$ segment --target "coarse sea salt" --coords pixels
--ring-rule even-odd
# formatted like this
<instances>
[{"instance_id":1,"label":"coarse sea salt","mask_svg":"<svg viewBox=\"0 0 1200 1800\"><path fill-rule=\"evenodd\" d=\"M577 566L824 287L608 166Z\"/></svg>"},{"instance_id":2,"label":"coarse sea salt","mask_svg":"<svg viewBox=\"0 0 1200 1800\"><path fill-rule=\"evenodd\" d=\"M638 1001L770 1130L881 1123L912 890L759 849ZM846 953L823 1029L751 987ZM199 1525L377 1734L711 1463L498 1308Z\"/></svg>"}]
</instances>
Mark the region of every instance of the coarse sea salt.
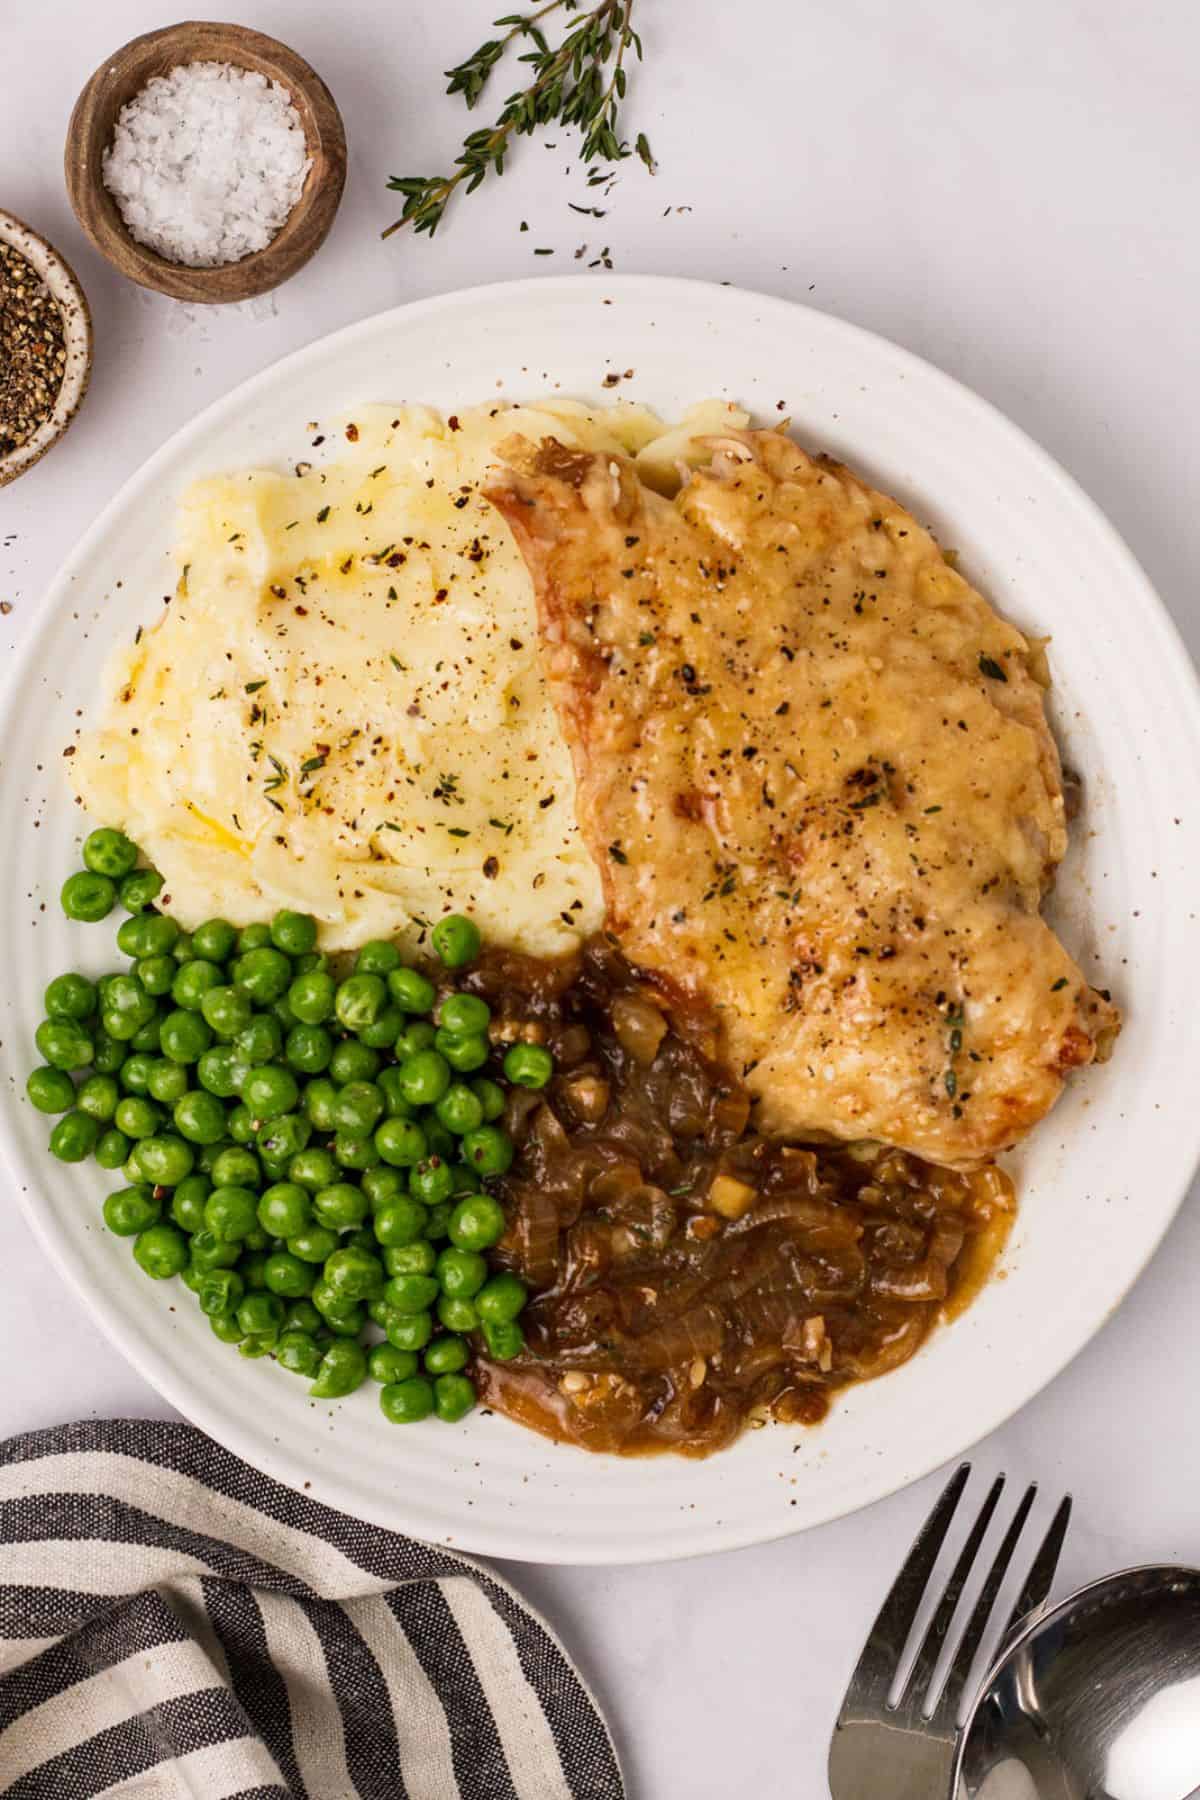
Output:
<instances>
[{"instance_id":1,"label":"coarse sea salt","mask_svg":"<svg viewBox=\"0 0 1200 1800\"><path fill-rule=\"evenodd\" d=\"M282 227L299 198L311 163L300 117L287 89L260 73L221 63L193 62L151 79L121 110L103 162L103 178L132 237L171 261L200 269L232 263L266 247Z\"/></svg>"}]
</instances>

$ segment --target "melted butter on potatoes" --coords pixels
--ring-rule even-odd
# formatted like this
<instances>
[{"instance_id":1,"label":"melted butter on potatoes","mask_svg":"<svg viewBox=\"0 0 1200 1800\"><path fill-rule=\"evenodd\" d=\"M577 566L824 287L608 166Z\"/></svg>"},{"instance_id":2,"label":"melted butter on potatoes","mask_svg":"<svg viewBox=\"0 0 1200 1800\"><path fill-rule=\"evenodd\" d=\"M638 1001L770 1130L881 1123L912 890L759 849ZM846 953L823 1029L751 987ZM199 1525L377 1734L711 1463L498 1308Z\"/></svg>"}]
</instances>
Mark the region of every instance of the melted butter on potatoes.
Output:
<instances>
[{"instance_id":1,"label":"melted butter on potatoes","mask_svg":"<svg viewBox=\"0 0 1200 1800\"><path fill-rule=\"evenodd\" d=\"M71 769L81 803L99 820L127 830L164 874L169 910L188 928L212 914L253 922L286 905L317 916L326 948L352 947L376 935L415 941L446 910L469 911L489 938L543 955L563 951L602 922L600 878L577 830L572 763L539 668L534 594L507 527L478 490L501 442L514 431L637 454L655 485L667 480L676 458L699 460L696 438L745 419L722 402L703 403L671 430L641 408L587 410L556 401L552 406L476 408L445 420L424 408L361 408L340 432L337 459L289 476L261 469L197 482L183 496L177 540L178 588L163 618L112 659L97 727L81 743Z\"/></svg>"}]
</instances>

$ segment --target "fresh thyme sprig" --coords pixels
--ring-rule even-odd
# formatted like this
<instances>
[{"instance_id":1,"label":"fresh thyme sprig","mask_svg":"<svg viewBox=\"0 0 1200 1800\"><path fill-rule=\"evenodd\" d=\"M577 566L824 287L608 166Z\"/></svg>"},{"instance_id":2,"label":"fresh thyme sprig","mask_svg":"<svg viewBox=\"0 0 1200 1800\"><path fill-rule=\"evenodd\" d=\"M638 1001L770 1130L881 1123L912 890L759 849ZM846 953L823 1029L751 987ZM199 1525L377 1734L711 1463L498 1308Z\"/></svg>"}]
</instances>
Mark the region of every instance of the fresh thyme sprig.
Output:
<instances>
[{"instance_id":1,"label":"fresh thyme sprig","mask_svg":"<svg viewBox=\"0 0 1200 1800\"><path fill-rule=\"evenodd\" d=\"M505 35L485 42L463 62L446 72L449 95L461 94L469 110L476 106L496 65L516 38L528 39L533 46L517 59L532 69L531 85L508 96L494 125L468 134L450 175L391 177L387 186L405 196L402 215L381 234L385 238L405 225L433 235L442 219L452 192L464 182L466 194L475 190L490 173L501 175L512 136L527 135L553 121L578 127L582 138L580 153L584 163L617 162L635 153L653 173L654 163L645 133L638 134L632 150L619 133L619 110L627 89L626 53L631 50L640 61L643 46L631 23L634 0L600 0L572 24L558 47L550 47L540 23L559 9L575 10L579 0L551 0L532 14L509 14L493 22Z\"/></svg>"}]
</instances>

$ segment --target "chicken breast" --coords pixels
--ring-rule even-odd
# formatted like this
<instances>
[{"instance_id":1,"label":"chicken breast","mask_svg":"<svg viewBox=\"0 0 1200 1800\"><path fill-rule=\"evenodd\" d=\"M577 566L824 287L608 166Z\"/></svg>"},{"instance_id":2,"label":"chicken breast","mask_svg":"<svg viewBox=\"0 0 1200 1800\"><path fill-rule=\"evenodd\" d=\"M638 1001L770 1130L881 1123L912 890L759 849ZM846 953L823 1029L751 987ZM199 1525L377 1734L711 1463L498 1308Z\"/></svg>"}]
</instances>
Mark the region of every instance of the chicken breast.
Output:
<instances>
[{"instance_id":1,"label":"chicken breast","mask_svg":"<svg viewBox=\"0 0 1200 1800\"><path fill-rule=\"evenodd\" d=\"M1069 1073L1105 1050L1117 1027L1116 1010L1087 981L1038 911L1068 841L1060 765L1027 643L947 562L934 539L905 509L839 465L808 455L779 433L745 432L724 440L673 502L645 489L625 461L517 439L501 447L510 465L488 490L523 549L536 590L545 665L576 769L579 824L604 881L608 929L678 1009L700 1000L717 1011L724 1054L755 1096L760 1127L802 1138L876 1139L950 1166L969 1166L1014 1144L1055 1102Z\"/></svg>"}]
</instances>

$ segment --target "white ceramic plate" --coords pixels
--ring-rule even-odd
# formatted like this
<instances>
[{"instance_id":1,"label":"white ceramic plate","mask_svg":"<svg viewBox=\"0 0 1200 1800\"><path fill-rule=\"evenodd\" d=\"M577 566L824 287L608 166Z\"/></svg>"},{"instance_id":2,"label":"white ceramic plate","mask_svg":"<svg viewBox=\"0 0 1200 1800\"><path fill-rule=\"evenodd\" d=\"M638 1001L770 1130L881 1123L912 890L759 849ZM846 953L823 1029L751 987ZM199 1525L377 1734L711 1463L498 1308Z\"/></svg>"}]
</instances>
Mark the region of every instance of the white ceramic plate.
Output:
<instances>
[{"instance_id":1,"label":"white ceramic plate","mask_svg":"<svg viewBox=\"0 0 1200 1800\"><path fill-rule=\"evenodd\" d=\"M728 288L650 278L574 277L481 288L397 309L320 341L267 370L190 423L118 495L62 568L0 708L0 836L11 872L0 894L0 939L8 948L0 1001L0 1135L31 1223L118 1346L171 1403L233 1451L326 1502L391 1527L482 1553L550 1562L647 1561L761 1541L841 1515L920 1477L1003 1421L1066 1364L1111 1313L1154 1250L1187 1187L1200 1141L1189 1043L1200 1004L1193 907L1200 880L1200 710L1191 664L1149 585L1097 509L1047 456L985 403L902 350L824 314ZM304 426L371 400L420 400L448 409L495 395L614 397L602 384L607 371L635 371L614 390L672 413L699 396L725 394L772 423L786 411L803 443L838 454L910 504L960 555L968 575L1021 626L1053 635L1054 711L1066 760L1086 777L1086 810L1056 898L1063 929L1093 980L1113 988L1128 1017L1113 1063L1078 1080L1021 1158L1021 1214L1005 1270L968 1313L898 1373L845 1395L819 1430L762 1429L712 1461L602 1459L546 1442L498 1417L474 1415L460 1427L388 1428L369 1390L338 1404L311 1403L304 1384L267 1363L247 1364L216 1340L184 1288L149 1283L98 1220L106 1179L97 1169L56 1166L45 1154L46 1121L21 1098L44 981L64 967L111 960L111 928L68 925L56 899L84 826L67 797L62 764L108 645L154 615L170 585L166 550L175 496L192 476L303 456Z\"/></svg>"}]
</instances>

